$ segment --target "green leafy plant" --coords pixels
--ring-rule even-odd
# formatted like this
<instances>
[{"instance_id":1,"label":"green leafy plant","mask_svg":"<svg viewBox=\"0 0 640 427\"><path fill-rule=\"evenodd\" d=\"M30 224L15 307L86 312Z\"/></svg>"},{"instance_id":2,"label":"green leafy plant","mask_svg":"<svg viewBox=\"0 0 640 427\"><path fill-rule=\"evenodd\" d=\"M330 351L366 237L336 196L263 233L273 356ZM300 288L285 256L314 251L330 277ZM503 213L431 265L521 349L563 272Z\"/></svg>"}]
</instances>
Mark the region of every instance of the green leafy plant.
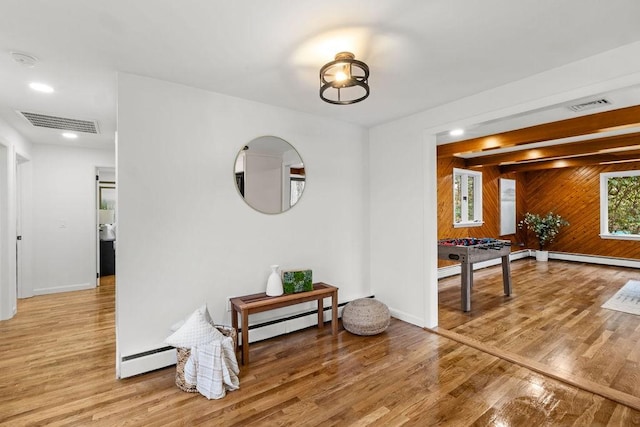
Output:
<instances>
[{"instance_id":1,"label":"green leafy plant","mask_svg":"<svg viewBox=\"0 0 640 427\"><path fill-rule=\"evenodd\" d=\"M613 234L640 234L640 176L630 176L612 177L607 179L608 199L608 231Z\"/></svg>"},{"instance_id":2,"label":"green leafy plant","mask_svg":"<svg viewBox=\"0 0 640 427\"><path fill-rule=\"evenodd\" d=\"M570 223L559 215L550 211L544 216L527 212L524 219L518 223L518 227L521 229L525 228L533 232L538 240L539 250L543 250L544 247L553 241L563 226L568 226Z\"/></svg>"}]
</instances>

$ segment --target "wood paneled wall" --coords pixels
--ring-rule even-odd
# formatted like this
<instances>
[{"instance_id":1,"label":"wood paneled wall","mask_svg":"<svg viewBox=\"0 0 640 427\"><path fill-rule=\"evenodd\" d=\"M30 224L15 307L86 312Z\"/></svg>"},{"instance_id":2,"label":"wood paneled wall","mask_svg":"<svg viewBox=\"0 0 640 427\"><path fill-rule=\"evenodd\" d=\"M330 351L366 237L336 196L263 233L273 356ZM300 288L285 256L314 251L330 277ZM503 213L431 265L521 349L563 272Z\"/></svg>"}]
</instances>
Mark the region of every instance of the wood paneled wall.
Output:
<instances>
[{"instance_id":1,"label":"wood paneled wall","mask_svg":"<svg viewBox=\"0 0 640 427\"><path fill-rule=\"evenodd\" d=\"M479 168L474 170L482 170L483 192L483 225L478 227L458 228L453 228L453 168L465 168L464 161L454 157L438 158L438 239L468 237L493 237L512 241L512 250L520 249L519 243L524 242L524 232L519 231L515 234L500 236L500 215L499 182L500 178L516 179L516 173L501 174L497 166ZM522 218L525 210L523 193L524 189L519 179L516 183L516 210L517 220ZM443 260L439 260L438 266L452 265L457 263Z\"/></svg>"},{"instance_id":2,"label":"wood paneled wall","mask_svg":"<svg viewBox=\"0 0 640 427\"><path fill-rule=\"evenodd\" d=\"M640 169L640 162L609 165L600 165L526 172L517 174L518 178L526 181L527 201L527 209L532 212L545 213L551 210L561 215L571 224L562 230L554 242L549 246L548 250L584 254L640 259L640 241L601 239L599 235L600 231L600 173ZM535 248L535 237L530 234L526 247Z\"/></svg>"},{"instance_id":3,"label":"wood paneled wall","mask_svg":"<svg viewBox=\"0 0 640 427\"><path fill-rule=\"evenodd\" d=\"M640 242L600 239L600 173L627 170L640 170L640 162L601 166L600 165L517 173L501 174L497 166L484 167L475 170L481 170L483 174L483 217L484 223L481 227L453 228L453 199L452 180L453 168L465 168L463 160L453 157L438 158L438 239L461 237L495 237L512 241L512 251L527 248L536 249L537 244L534 235L518 229L515 235L499 236L500 227L499 178L516 179L516 218L519 222L527 211L542 214L552 211L561 215L569 221L570 225L564 228L548 249L552 251L626 258L640 259ZM447 261L439 260L439 267L455 264Z\"/></svg>"}]
</instances>

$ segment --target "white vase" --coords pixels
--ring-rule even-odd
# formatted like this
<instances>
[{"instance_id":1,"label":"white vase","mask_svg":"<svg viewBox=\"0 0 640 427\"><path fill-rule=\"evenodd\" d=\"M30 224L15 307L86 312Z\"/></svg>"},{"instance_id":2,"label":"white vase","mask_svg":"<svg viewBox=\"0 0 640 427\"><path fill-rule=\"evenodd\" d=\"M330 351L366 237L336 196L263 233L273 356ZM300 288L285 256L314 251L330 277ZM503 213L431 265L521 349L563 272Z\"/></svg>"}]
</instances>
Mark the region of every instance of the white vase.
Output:
<instances>
[{"instance_id":1,"label":"white vase","mask_svg":"<svg viewBox=\"0 0 640 427\"><path fill-rule=\"evenodd\" d=\"M548 261L548 255L549 255L548 251L538 250L535 251L535 256L537 261Z\"/></svg>"},{"instance_id":2,"label":"white vase","mask_svg":"<svg viewBox=\"0 0 640 427\"><path fill-rule=\"evenodd\" d=\"M283 288L282 281L280 275L278 271L278 265L273 265L269 267L273 270L272 271L268 278L266 292L266 296L278 296L283 294Z\"/></svg>"}]
</instances>

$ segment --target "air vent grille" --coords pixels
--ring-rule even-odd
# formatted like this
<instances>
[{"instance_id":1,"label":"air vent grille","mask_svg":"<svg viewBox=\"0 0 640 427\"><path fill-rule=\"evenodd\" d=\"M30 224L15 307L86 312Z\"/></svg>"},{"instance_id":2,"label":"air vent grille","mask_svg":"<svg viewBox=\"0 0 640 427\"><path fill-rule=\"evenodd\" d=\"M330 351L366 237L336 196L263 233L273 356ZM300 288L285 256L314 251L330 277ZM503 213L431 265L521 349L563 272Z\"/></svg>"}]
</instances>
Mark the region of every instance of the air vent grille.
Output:
<instances>
[{"instance_id":1,"label":"air vent grille","mask_svg":"<svg viewBox=\"0 0 640 427\"><path fill-rule=\"evenodd\" d=\"M602 98L602 99L595 100L584 103L574 105L567 107L571 110L575 112L581 112L587 110L603 107L607 105L611 105L611 102L606 99Z\"/></svg>"},{"instance_id":2,"label":"air vent grille","mask_svg":"<svg viewBox=\"0 0 640 427\"><path fill-rule=\"evenodd\" d=\"M77 132L91 133L96 134L100 132L97 123L98 122L85 120L67 118L28 112L20 112L33 126Z\"/></svg>"}]
</instances>

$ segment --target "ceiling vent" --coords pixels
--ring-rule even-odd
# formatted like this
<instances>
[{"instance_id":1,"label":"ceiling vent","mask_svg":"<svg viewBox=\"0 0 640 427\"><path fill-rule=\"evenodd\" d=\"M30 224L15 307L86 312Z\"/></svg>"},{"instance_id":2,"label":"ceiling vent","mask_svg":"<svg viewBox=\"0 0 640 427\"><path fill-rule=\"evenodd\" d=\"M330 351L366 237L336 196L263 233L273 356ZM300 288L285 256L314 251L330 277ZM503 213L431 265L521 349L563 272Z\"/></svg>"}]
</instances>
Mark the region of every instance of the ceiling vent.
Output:
<instances>
[{"instance_id":1,"label":"ceiling vent","mask_svg":"<svg viewBox=\"0 0 640 427\"><path fill-rule=\"evenodd\" d=\"M54 129L76 132L81 132L95 134L99 133L98 123L94 121L76 119L60 117L29 112L20 112L21 115L30 122L33 126Z\"/></svg>"},{"instance_id":2,"label":"ceiling vent","mask_svg":"<svg viewBox=\"0 0 640 427\"><path fill-rule=\"evenodd\" d=\"M595 100L584 103L568 106L569 109L575 112L581 112L587 110L603 107L612 104L608 99L603 98L601 99Z\"/></svg>"}]
</instances>

